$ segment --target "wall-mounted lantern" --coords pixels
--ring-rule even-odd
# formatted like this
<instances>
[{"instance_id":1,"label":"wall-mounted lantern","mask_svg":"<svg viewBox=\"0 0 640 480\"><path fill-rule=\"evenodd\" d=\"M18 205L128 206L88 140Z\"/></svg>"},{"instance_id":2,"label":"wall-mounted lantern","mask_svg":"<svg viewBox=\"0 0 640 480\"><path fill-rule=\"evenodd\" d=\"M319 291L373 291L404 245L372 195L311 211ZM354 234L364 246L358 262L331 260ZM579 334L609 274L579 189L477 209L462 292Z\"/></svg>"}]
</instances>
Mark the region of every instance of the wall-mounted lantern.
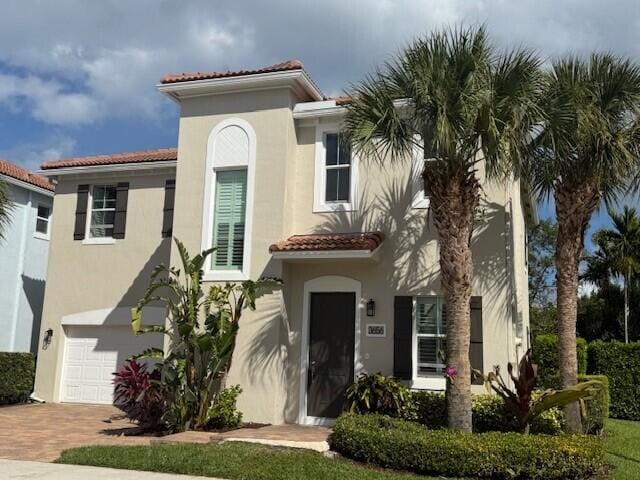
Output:
<instances>
[{"instance_id":1,"label":"wall-mounted lantern","mask_svg":"<svg viewBox=\"0 0 640 480\"><path fill-rule=\"evenodd\" d=\"M366 313L368 317L372 317L375 316L375 301L372 299L371 299L367 302L366 307Z\"/></svg>"},{"instance_id":2,"label":"wall-mounted lantern","mask_svg":"<svg viewBox=\"0 0 640 480\"><path fill-rule=\"evenodd\" d=\"M47 349L47 347L51 344L53 336L53 330L50 328L45 331L43 339L43 349Z\"/></svg>"}]
</instances>

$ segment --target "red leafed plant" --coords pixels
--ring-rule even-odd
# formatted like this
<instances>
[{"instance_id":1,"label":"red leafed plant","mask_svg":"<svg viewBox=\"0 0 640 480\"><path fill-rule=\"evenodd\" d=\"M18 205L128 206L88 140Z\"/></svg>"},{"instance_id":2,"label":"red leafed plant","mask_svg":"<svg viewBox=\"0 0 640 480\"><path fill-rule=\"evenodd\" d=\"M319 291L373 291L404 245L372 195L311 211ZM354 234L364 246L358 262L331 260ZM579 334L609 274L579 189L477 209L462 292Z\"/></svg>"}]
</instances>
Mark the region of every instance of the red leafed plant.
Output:
<instances>
[{"instance_id":1,"label":"red leafed plant","mask_svg":"<svg viewBox=\"0 0 640 480\"><path fill-rule=\"evenodd\" d=\"M114 375L114 404L125 413L126 417L135 422L144 430L158 430L163 426L162 418L164 411L164 396L159 382L161 373L156 369L149 371L147 365L133 360L128 360Z\"/></svg>"}]
</instances>

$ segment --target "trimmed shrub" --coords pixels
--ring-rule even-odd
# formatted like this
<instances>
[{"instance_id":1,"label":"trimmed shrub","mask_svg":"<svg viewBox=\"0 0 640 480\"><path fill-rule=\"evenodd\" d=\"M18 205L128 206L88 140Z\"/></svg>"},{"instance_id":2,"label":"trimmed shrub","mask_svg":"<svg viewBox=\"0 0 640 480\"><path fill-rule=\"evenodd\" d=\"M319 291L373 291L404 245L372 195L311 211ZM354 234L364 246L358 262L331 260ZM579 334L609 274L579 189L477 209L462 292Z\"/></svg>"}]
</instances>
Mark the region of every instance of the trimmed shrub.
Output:
<instances>
[{"instance_id":1,"label":"trimmed shrub","mask_svg":"<svg viewBox=\"0 0 640 480\"><path fill-rule=\"evenodd\" d=\"M35 359L34 355L30 353L14 352L0 352L0 404L9 404L25 402L27 401L33 389L35 374Z\"/></svg>"},{"instance_id":2,"label":"trimmed shrub","mask_svg":"<svg viewBox=\"0 0 640 480\"><path fill-rule=\"evenodd\" d=\"M515 415L509 411L502 399L496 395L472 395L473 430L477 433L494 431L503 432L516 432L521 429ZM441 429L447 426L446 402L444 393L428 392L413 392L413 398L415 413L415 421L431 429ZM562 431L562 413L557 409L552 409L544 413L531 424L531 433L541 433L555 435ZM414 420L414 418L405 418L405 420Z\"/></svg>"},{"instance_id":3,"label":"trimmed shrub","mask_svg":"<svg viewBox=\"0 0 640 480\"><path fill-rule=\"evenodd\" d=\"M559 368L557 348L557 336L553 334L544 334L536 337L533 343L533 358L534 362L538 367L538 384L544 388L553 388L557 387L557 383ZM578 374L586 374L587 370L587 343L583 338L578 338L576 344L577 350Z\"/></svg>"},{"instance_id":4,"label":"trimmed shrub","mask_svg":"<svg viewBox=\"0 0 640 480\"><path fill-rule=\"evenodd\" d=\"M610 390L610 416L614 418L640 421L640 369L640 342L626 344L616 341L607 342L595 341L588 346L589 360L588 370L590 374L602 374L607 376Z\"/></svg>"},{"instance_id":5,"label":"trimmed shrub","mask_svg":"<svg viewBox=\"0 0 640 480\"><path fill-rule=\"evenodd\" d=\"M242 388L238 385L234 385L223 390L217 395L216 399L208 412L209 418L208 428L219 429L230 429L237 428L242 422L243 414L236 407L236 402L238 397L242 392Z\"/></svg>"},{"instance_id":6,"label":"trimmed shrub","mask_svg":"<svg viewBox=\"0 0 640 480\"><path fill-rule=\"evenodd\" d=\"M600 439L596 437L569 436L526 435L514 433L500 433L468 434L446 430L430 430L418 424L379 415L365 415L343 414L337 421L329 440L331 449L351 459L384 467L415 472L419 474L461 477L508 479L523 478L535 480L586 479L600 473L605 467L605 451Z\"/></svg>"}]
</instances>

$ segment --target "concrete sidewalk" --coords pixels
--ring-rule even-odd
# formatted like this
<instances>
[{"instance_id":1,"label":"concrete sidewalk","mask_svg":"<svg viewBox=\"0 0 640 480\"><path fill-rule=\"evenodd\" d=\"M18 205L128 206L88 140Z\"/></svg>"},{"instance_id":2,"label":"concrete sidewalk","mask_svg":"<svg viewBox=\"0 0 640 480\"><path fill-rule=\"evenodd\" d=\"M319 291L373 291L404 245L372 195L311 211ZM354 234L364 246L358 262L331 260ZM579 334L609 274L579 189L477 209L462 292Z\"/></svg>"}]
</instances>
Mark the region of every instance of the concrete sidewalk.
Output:
<instances>
[{"instance_id":1,"label":"concrete sidewalk","mask_svg":"<svg viewBox=\"0 0 640 480\"><path fill-rule=\"evenodd\" d=\"M0 460L0 477L4 480L98 480L199 480L207 478L211 480L221 480L208 477L192 476L136 471L83 466L65 465L26 461Z\"/></svg>"}]
</instances>

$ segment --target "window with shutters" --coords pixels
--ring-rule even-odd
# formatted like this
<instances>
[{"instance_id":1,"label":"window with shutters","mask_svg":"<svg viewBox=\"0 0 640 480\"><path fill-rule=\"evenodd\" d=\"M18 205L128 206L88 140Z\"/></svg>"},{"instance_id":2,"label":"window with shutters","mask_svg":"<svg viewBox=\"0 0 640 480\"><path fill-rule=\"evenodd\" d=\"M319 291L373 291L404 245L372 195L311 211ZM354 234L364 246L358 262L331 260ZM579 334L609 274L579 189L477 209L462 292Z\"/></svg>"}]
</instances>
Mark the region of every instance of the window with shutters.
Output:
<instances>
[{"instance_id":1,"label":"window with shutters","mask_svg":"<svg viewBox=\"0 0 640 480\"><path fill-rule=\"evenodd\" d=\"M241 270L243 265L244 252L247 174L246 169L241 170L223 171L216 173L215 204L213 240L213 245L216 249L212 258L214 270L228 269L235 270Z\"/></svg>"},{"instance_id":2,"label":"window with shutters","mask_svg":"<svg viewBox=\"0 0 640 480\"><path fill-rule=\"evenodd\" d=\"M219 123L212 131L208 140L206 171L202 245L204 249L215 247L214 251L206 265L204 280L209 281L241 281L249 278L248 268L251 243L251 226L253 195L253 180L255 168L255 132L249 123L242 119L232 118Z\"/></svg>"},{"instance_id":3,"label":"window with shutters","mask_svg":"<svg viewBox=\"0 0 640 480\"><path fill-rule=\"evenodd\" d=\"M91 189L89 201L90 211L88 218L89 223L88 234L88 238L98 238L113 237L116 207L117 190L116 185L96 185Z\"/></svg>"},{"instance_id":4,"label":"window with shutters","mask_svg":"<svg viewBox=\"0 0 640 480\"><path fill-rule=\"evenodd\" d=\"M427 377L436 374L442 374L445 367L442 361L442 356L446 347L446 312L443 297L418 297L416 301L415 323L416 349L414 363L418 377Z\"/></svg>"}]
</instances>

